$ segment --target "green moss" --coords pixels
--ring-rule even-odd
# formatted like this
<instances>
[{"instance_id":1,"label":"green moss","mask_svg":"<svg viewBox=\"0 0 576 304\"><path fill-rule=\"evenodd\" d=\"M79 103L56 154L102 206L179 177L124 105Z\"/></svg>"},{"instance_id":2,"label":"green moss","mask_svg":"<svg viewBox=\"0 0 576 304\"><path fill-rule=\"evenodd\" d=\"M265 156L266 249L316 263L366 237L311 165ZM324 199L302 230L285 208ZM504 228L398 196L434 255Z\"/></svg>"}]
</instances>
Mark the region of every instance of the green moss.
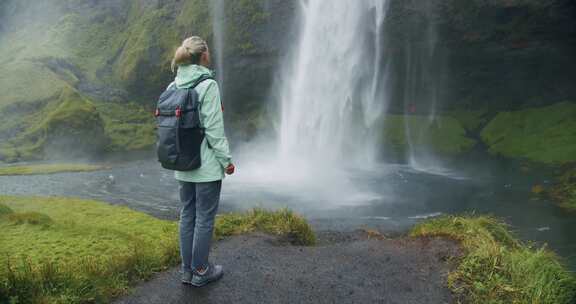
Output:
<instances>
[{"instance_id":1,"label":"green moss","mask_svg":"<svg viewBox=\"0 0 576 304\"><path fill-rule=\"evenodd\" d=\"M576 104L565 102L550 106L511 112L500 112L482 131L481 136L483 140L489 147L491 153L502 155L506 157L525 159L532 161L544 163L564 163L576 160L576 114Z\"/></svg>"},{"instance_id":2,"label":"green moss","mask_svg":"<svg viewBox=\"0 0 576 304\"><path fill-rule=\"evenodd\" d=\"M252 24L258 24L267 21L270 16L270 14L263 9L266 5L266 1L262 0L238 0L235 4L231 9L236 11L240 15L246 16L247 21Z\"/></svg>"},{"instance_id":3,"label":"green moss","mask_svg":"<svg viewBox=\"0 0 576 304\"><path fill-rule=\"evenodd\" d=\"M141 105L133 103L90 102L68 87L59 99L47 103L40 111L19 115L12 115L6 114L7 119L0 123L0 130L22 129L16 137L0 145L0 160L7 162L12 162L20 160L43 159L46 145L56 138L65 136L68 146L78 147L79 152L88 145L92 153L99 150L116 151L128 151L146 149L152 147L156 141L155 122L151 111ZM81 140L74 141L75 136ZM70 133L68 129L76 131Z\"/></svg>"},{"instance_id":4,"label":"green moss","mask_svg":"<svg viewBox=\"0 0 576 304\"><path fill-rule=\"evenodd\" d=\"M173 222L160 220L124 207L119 207L97 202L69 198L9 197L0 196L0 203L15 211L9 217L10 221L0 221L0 241L4 244L0 248L0 294L6 294L19 299L18 303L51 303L55 301L59 303L74 303L91 301L106 302L109 297L125 292L127 286L137 280L147 278L154 272L176 263L178 259L178 249L176 237L177 225Z\"/></svg>"},{"instance_id":5,"label":"green moss","mask_svg":"<svg viewBox=\"0 0 576 304\"><path fill-rule=\"evenodd\" d=\"M3 204L0 204L0 217L14 213L13 212L13 210L7 206Z\"/></svg>"},{"instance_id":6,"label":"green moss","mask_svg":"<svg viewBox=\"0 0 576 304\"><path fill-rule=\"evenodd\" d=\"M65 163L57 163L55 164L48 164L26 165L22 165L6 166L0 167L0 176L9 175L26 175L49 174L63 172L83 172L100 170L106 168L98 165L83 164Z\"/></svg>"},{"instance_id":7,"label":"green moss","mask_svg":"<svg viewBox=\"0 0 576 304\"><path fill-rule=\"evenodd\" d=\"M93 127L98 127L100 120L100 118L96 109L92 103L83 97L74 90L70 88L64 88L61 93L60 98L60 102L57 108L48 114L47 118L39 128L50 128L61 124L65 124L69 127L80 128L87 124Z\"/></svg>"},{"instance_id":8,"label":"green moss","mask_svg":"<svg viewBox=\"0 0 576 304\"><path fill-rule=\"evenodd\" d=\"M132 124L120 123L116 124L108 122L106 130L111 142L109 149L112 151L129 151L146 149L152 147L156 142L155 126L152 124Z\"/></svg>"},{"instance_id":9,"label":"green moss","mask_svg":"<svg viewBox=\"0 0 576 304\"><path fill-rule=\"evenodd\" d=\"M449 237L460 242L464 252L456 269L449 274L448 281L449 286L462 302L483 304L488 303L538 303L571 304L576 298L576 278L565 267L557 256L544 248L535 248L521 243L514 238L503 223L493 218L484 216L446 216L418 224L411 232L411 236L438 236Z\"/></svg>"},{"instance_id":10,"label":"green moss","mask_svg":"<svg viewBox=\"0 0 576 304\"><path fill-rule=\"evenodd\" d=\"M22 213L15 213L9 214L7 218L9 223L16 225L21 225L26 224L42 226L46 227L51 225L53 222L51 218L45 214L36 212L24 212Z\"/></svg>"},{"instance_id":11,"label":"green moss","mask_svg":"<svg viewBox=\"0 0 576 304\"><path fill-rule=\"evenodd\" d=\"M60 90L65 83L56 76L49 70L37 62L23 61L16 61L3 64L0 73L0 86L3 90L2 97L0 97L0 110L9 105L16 104L24 104L56 96L59 94Z\"/></svg>"},{"instance_id":12,"label":"green moss","mask_svg":"<svg viewBox=\"0 0 576 304\"><path fill-rule=\"evenodd\" d=\"M182 32L189 36L193 35L200 36L207 38L211 37L212 33L211 11L210 6L210 0L191 0L185 2L182 7L177 16L176 23L179 28L180 26L180 32ZM178 45L174 45L175 48Z\"/></svg>"},{"instance_id":13,"label":"green moss","mask_svg":"<svg viewBox=\"0 0 576 304\"><path fill-rule=\"evenodd\" d=\"M43 11L42 18L32 18L27 22L3 32L0 47L0 86L3 90L0 104L0 161L12 162L20 160L44 159L55 146L76 146L88 144L99 150L123 151L143 149L153 146L155 139L153 118L144 104L151 105L151 101L166 85L172 76L169 70L169 63L175 48L185 36L199 35L210 39L212 34L210 2L206 0L195 0L157 4L135 1L123 1L107 5L91 4L78 0L72 0L61 3L53 1L23 5L13 1L9 6L20 6L17 12L34 15L32 11ZM67 145L61 143L45 148L56 138L66 137L73 129L84 134ZM81 126L77 121L85 121Z\"/></svg>"},{"instance_id":14,"label":"green moss","mask_svg":"<svg viewBox=\"0 0 576 304\"><path fill-rule=\"evenodd\" d=\"M89 82L108 82L112 81L107 73L102 73L112 62L123 47L126 40L125 24L126 20L112 17L119 13L112 14L106 10L103 9L99 10L86 10L81 14L67 14L61 18L59 26L66 28L63 35L66 45L75 45L70 49L71 53L70 58L84 75ZM124 2L119 10L122 11L128 3Z\"/></svg>"},{"instance_id":15,"label":"green moss","mask_svg":"<svg viewBox=\"0 0 576 304\"><path fill-rule=\"evenodd\" d=\"M456 119L444 116L438 117L431 121L428 117L413 115L389 115L385 117L383 132L383 142L385 146L399 152L405 152L409 148L411 143L414 149L429 149L435 152L443 154L452 155L463 153L469 151L475 144L475 140L466 137L466 131Z\"/></svg>"},{"instance_id":16,"label":"green moss","mask_svg":"<svg viewBox=\"0 0 576 304\"><path fill-rule=\"evenodd\" d=\"M8 31L3 31L0 46L0 58L2 58L2 69L0 69L0 86L2 90L2 97L0 97L0 109L7 105L33 102L55 96L59 93L65 82L43 65L38 59L57 54L63 57L68 54L68 47L59 44L63 41L61 34L50 30L57 21L56 13L59 5L51 2L20 4L13 1L12 6L34 5L38 10L43 12L43 18L26 18L26 24L21 23L17 26L12 26ZM16 11L29 11L22 8Z\"/></svg>"},{"instance_id":17,"label":"green moss","mask_svg":"<svg viewBox=\"0 0 576 304\"><path fill-rule=\"evenodd\" d=\"M143 11L141 16L133 22L127 30L130 34L126 38L125 44L118 58L117 63L114 67L114 74L116 78L120 80L124 87L140 96L145 96L147 92L156 92L163 82L163 76L169 75L169 62L171 58L173 47L179 45L180 42L176 33L163 23L170 17L170 12L165 9ZM157 72L150 73L151 69Z\"/></svg>"},{"instance_id":18,"label":"green moss","mask_svg":"<svg viewBox=\"0 0 576 304\"><path fill-rule=\"evenodd\" d=\"M104 134L103 122L94 105L71 88L65 87L56 101L50 103L42 110L27 116L27 120L21 122L26 126L24 130L1 147L8 155L3 155L4 160L14 153L18 159L41 159L48 153L58 153L64 149L79 151L96 151L106 145L107 140Z\"/></svg>"},{"instance_id":19,"label":"green moss","mask_svg":"<svg viewBox=\"0 0 576 304\"><path fill-rule=\"evenodd\" d=\"M225 53L232 52L237 52L241 54L249 54L257 51L258 50L252 38L251 33L270 19L270 14L265 9L265 1L261 0L240 0L227 3L225 7L225 13L227 18L226 29L226 34L227 40Z\"/></svg>"},{"instance_id":20,"label":"green moss","mask_svg":"<svg viewBox=\"0 0 576 304\"><path fill-rule=\"evenodd\" d=\"M54 226L50 230L38 232L34 227L30 227L31 231L8 225L2 227L3 239L9 246L3 246L1 260L7 256L16 256L26 252L28 258L37 262L47 259L52 260L67 261L77 256L88 256L111 255L129 252L139 242L157 249L161 246L156 243L156 239L161 240L169 236L163 231L169 228L175 231L175 224L170 222L157 220L147 215L132 211L124 207L119 207L97 202L75 199L52 197L48 198L30 197L8 197L0 196L0 203L6 205L18 214L28 214L33 213L44 214L54 220ZM5 260L0 264L5 264Z\"/></svg>"},{"instance_id":21,"label":"green moss","mask_svg":"<svg viewBox=\"0 0 576 304\"><path fill-rule=\"evenodd\" d=\"M446 113L446 115L454 118L459 121L463 128L468 132L472 134L475 134L480 131L480 128L488 122L487 113L488 112L480 110L466 111L462 110L452 111L453 112Z\"/></svg>"},{"instance_id":22,"label":"green moss","mask_svg":"<svg viewBox=\"0 0 576 304\"><path fill-rule=\"evenodd\" d=\"M14 147L9 145L3 145L5 146L0 146L0 161L7 162L5 163L10 163L18 161L19 157L18 153Z\"/></svg>"},{"instance_id":23,"label":"green moss","mask_svg":"<svg viewBox=\"0 0 576 304\"><path fill-rule=\"evenodd\" d=\"M152 114L152 110L147 110L143 107L137 104L133 103L120 104L116 103L97 103L96 106L103 119L106 136L111 140L107 150L114 151L128 151L145 149L153 146L156 142L156 130L154 118Z\"/></svg>"},{"instance_id":24,"label":"green moss","mask_svg":"<svg viewBox=\"0 0 576 304\"><path fill-rule=\"evenodd\" d=\"M572 167L567 169L561 174L553 187L549 190L547 192L561 207L571 211L576 211L576 167Z\"/></svg>"}]
</instances>

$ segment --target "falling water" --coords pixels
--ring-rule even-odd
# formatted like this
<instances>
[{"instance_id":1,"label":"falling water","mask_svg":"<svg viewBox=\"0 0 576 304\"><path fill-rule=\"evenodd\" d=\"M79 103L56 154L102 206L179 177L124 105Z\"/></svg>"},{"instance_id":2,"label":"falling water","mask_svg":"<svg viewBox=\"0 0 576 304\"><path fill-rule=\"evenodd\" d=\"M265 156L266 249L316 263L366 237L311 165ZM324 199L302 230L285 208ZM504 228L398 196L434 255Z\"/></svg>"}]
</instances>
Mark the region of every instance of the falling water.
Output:
<instances>
[{"instance_id":1,"label":"falling water","mask_svg":"<svg viewBox=\"0 0 576 304\"><path fill-rule=\"evenodd\" d=\"M402 176L397 165L381 163L383 130L389 112L403 112L404 117L409 117L407 106L412 102L418 101L418 114L433 123L435 119L435 72L429 64L435 57L434 31L429 30L426 23L408 23L407 32L395 28L401 39L389 40L390 27L398 24L389 20L389 0L341 0L337 1L310 0L300 2L297 34L287 50L285 60L279 72L277 93L280 107L280 122L277 141L278 154L270 153L273 148L266 144L252 143L236 149L239 170L233 186L242 189L269 189L282 199L298 197L317 206L332 207L347 205L357 206L373 202L399 201L390 185L380 185L376 188L366 187L365 176ZM419 155L410 149L407 153L407 170L420 169ZM406 124L407 137L416 136L420 131ZM408 137L410 147L416 149Z\"/></svg>"},{"instance_id":2,"label":"falling water","mask_svg":"<svg viewBox=\"0 0 576 304\"><path fill-rule=\"evenodd\" d=\"M394 64L399 67L404 77L400 85L403 91L401 100L405 117L404 122L404 127L408 146L406 160L413 169L430 173L457 177L459 173L449 170L430 148L427 142L428 129L442 126L442 121L437 112L440 105L443 82L443 77L446 71L446 63L444 59L444 53L439 47L437 29L434 22L435 14L435 9L430 1L425 1L420 4L421 13L418 22L408 22L402 30L404 34L401 45L404 54L395 59Z\"/></svg>"},{"instance_id":3,"label":"falling water","mask_svg":"<svg viewBox=\"0 0 576 304\"><path fill-rule=\"evenodd\" d=\"M226 25L225 14L225 5L224 0L214 0L210 1L211 5L212 17L213 40L214 48L215 60L216 76L218 81L221 85L225 82L224 67L224 50L225 32L224 30Z\"/></svg>"},{"instance_id":4,"label":"falling water","mask_svg":"<svg viewBox=\"0 0 576 304\"><path fill-rule=\"evenodd\" d=\"M384 124L391 103L400 104L396 111L402 111L407 145L405 160L413 169L445 175L449 173L425 143L426 129L438 125L437 113L444 63L438 47L437 31L434 25L434 6L429 2L418 3L419 19L400 23L389 23L402 27L395 30L401 34L393 40L389 39L386 19L389 8L389 0L356 1L352 0L332 1L313 0L302 2L299 38L294 44L291 55L282 70L281 103L281 123L279 137L281 159L293 160L295 156L312 161L354 163L355 167L363 166L373 166L379 155ZM398 95L394 90L402 91Z\"/></svg>"},{"instance_id":5,"label":"falling water","mask_svg":"<svg viewBox=\"0 0 576 304\"><path fill-rule=\"evenodd\" d=\"M388 2L384 0L363 1L351 0L339 1L304 1L301 8L302 20L298 41L294 43L292 55L284 67L282 76L281 101L280 152L281 158L288 159L296 155L313 160L332 161L347 160L369 165L375 160L377 140L373 138L379 134L373 131L386 109L385 90L386 68L382 37Z\"/></svg>"}]
</instances>

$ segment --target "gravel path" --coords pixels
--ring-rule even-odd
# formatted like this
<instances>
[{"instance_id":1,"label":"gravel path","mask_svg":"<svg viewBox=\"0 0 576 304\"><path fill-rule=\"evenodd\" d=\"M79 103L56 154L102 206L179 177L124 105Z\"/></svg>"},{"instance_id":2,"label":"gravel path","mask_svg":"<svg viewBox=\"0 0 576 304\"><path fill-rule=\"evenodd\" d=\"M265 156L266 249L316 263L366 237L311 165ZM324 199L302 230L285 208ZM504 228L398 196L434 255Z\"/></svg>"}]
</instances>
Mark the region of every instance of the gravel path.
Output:
<instances>
[{"instance_id":1,"label":"gravel path","mask_svg":"<svg viewBox=\"0 0 576 304\"><path fill-rule=\"evenodd\" d=\"M200 289L184 285L179 282L179 274L176 268L160 274L151 280L140 285L129 295L116 301L117 304L222 303L385 303L389 304L452 303L452 296L446 285L446 274L452 267L446 259L459 254L458 246L453 242L442 239L411 239L405 238L389 239L360 232L346 234L325 232L319 235L320 244L314 247L304 247L292 246L274 237L262 234L253 234L230 238L216 243L211 258L224 266L225 276L221 281Z\"/></svg>"}]
</instances>

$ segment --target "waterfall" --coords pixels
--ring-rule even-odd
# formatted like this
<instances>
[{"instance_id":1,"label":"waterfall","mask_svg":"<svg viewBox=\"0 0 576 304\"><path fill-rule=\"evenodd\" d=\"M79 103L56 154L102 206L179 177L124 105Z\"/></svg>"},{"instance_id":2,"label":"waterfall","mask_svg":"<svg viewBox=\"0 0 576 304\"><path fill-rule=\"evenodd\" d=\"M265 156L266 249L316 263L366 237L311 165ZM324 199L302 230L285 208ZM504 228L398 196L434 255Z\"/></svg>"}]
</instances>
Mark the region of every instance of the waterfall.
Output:
<instances>
[{"instance_id":1,"label":"waterfall","mask_svg":"<svg viewBox=\"0 0 576 304\"><path fill-rule=\"evenodd\" d=\"M279 150L282 159L289 159L295 156L327 162L345 160L368 165L374 162L378 145L376 138L380 133L374 131L386 109L386 59L383 50L383 33L388 3L387 0L362 1L354 0L326 1L311 0L302 2L300 32L287 61L282 68L280 95L281 117L279 136Z\"/></svg>"},{"instance_id":2,"label":"waterfall","mask_svg":"<svg viewBox=\"0 0 576 304\"><path fill-rule=\"evenodd\" d=\"M226 23L225 16L225 0L210 0L212 16L213 46L214 44L213 50L216 73L216 77L221 86L224 84L225 78L223 64L224 66L224 55L225 27ZM221 89L221 93L225 92Z\"/></svg>"},{"instance_id":3,"label":"waterfall","mask_svg":"<svg viewBox=\"0 0 576 304\"><path fill-rule=\"evenodd\" d=\"M438 34L434 20L436 14L435 9L431 2L425 1L420 4L421 13L417 22L413 20L409 22L402 28L404 35L402 44L403 54L395 59L394 63L404 76L401 85L403 93L399 101L403 104L404 124L407 145L406 160L409 166L418 171L422 171L434 174L454 176L454 172L450 171L428 146L422 143L426 141L427 130L436 126L441 122L437 114L438 107L442 98L443 85L443 77L446 73L446 64L443 52L438 47ZM414 123L417 119L420 123Z\"/></svg>"},{"instance_id":4,"label":"waterfall","mask_svg":"<svg viewBox=\"0 0 576 304\"><path fill-rule=\"evenodd\" d=\"M425 162L413 149L412 138L424 133L418 128L427 124L417 124L414 128L407 123L410 119L422 117L432 125L436 119L437 81L437 68L442 62L436 63L436 38L434 29L429 28L430 22L420 20L429 7L418 6L420 13L411 15L411 20L388 20L399 16L390 14L398 3L391 0L300 0L293 35L286 35L288 49L280 51L283 57L276 79L274 95L280 109L277 136L270 145L267 136L236 148L238 168L242 168L235 177L239 187L269 187L286 196L302 193L316 203L334 206L348 204L353 205L382 199L382 190L379 194L358 181L358 176L389 174L398 168L395 164L382 164L384 129L388 125L386 120L393 114L394 131L400 130L394 139L405 133L405 142L409 147L405 153L407 164L414 169L429 168L428 161L435 158L424 152ZM417 104L417 112L412 110L412 104Z\"/></svg>"}]
</instances>

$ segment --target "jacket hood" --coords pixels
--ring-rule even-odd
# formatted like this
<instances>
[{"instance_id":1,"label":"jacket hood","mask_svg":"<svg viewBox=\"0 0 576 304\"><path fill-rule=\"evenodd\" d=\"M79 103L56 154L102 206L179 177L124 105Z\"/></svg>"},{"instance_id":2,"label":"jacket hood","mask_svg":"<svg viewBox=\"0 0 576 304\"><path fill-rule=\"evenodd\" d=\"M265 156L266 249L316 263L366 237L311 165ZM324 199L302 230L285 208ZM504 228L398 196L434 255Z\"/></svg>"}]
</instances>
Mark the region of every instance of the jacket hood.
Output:
<instances>
[{"instance_id":1,"label":"jacket hood","mask_svg":"<svg viewBox=\"0 0 576 304\"><path fill-rule=\"evenodd\" d=\"M189 87L202 76L209 76L214 77L214 72L207 68L203 66L199 65L183 65L178 67L175 82L178 87Z\"/></svg>"}]
</instances>

